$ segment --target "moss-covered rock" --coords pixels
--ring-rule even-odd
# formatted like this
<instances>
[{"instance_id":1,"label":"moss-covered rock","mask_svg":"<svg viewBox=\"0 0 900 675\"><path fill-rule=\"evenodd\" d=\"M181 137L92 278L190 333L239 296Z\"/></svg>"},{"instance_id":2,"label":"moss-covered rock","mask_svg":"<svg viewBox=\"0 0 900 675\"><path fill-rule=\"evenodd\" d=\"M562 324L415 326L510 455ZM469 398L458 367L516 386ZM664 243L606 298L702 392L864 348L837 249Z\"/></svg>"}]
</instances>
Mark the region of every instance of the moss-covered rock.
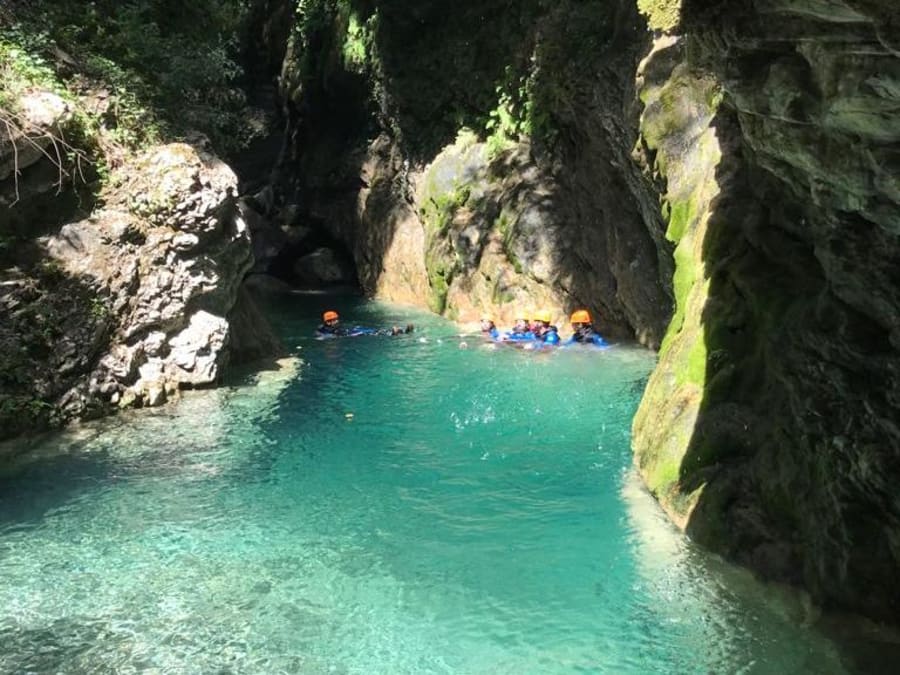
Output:
<instances>
[{"instance_id":1,"label":"moss-covered rock","mask_svg":"<svg viewBox=\"0 0 900 675\"><path fill-rule=\"evenodd\" d=\"M678 27L681 16L681 8L682 0L637 0L638 9L647 17L648 24L651 29L669 32L673 31Z\"/></svg>"},{"instance_id":2,"label":"moss-covered rock","mask_svg":"<svg viewBox=\"0 0 900 675\"><path fill-rule=\"evenodd\" d=\"M445 148L429 166L421 178L417 198L426 236L425 259L434 310L467 322L474 321L487 312L500 322L511 322L519 313L539 307L560 308L566 301L565 292L553 283L558 276L557 263L553 260L554 242L546 237L557 228L549 216L540 214L539 199L549 193L549 177L543 176L543 185L539 179L540 171L529 158L528 146L512 148L492 162L489 146L470 131L464 129L453 144ZM528 186L523 191L524 175L529 175ZM566 321L560 312L555 320Z\"/></svg>"},{"instance_id":3,"label":"moss-covered rock","mask_svg":"<svg viewBox=\"0 0 900 675\"><path fill-rule=\"evenodd\" d=\"M649 485L669 512L695 539L771 577L805 585L818 601L895 621L900 614L900 599L891 580L900 562L900 549L892 545L900 531L900 504L895 489L900 442L896 413L900 399L900 288L891 270L900 253L900 201L893 181L896 114L900 61L883 29L897 14L890 2L810 2L787 0L735 7L695 0L683 1L680 26L686 50L657 50L644 65L642 130L666 184L667 235L677 242L674 284L677 308L634 425L636 460Z\"/></svg>"},{"instance_id":4,"label":"moss-covered rock","mask_svg":"<svg viewBox=\"0 0 900 675\"><path fill-rule=\"evenodd\" d=\"M721 99L715 79L691 69L685 62L682 42L676 38L662 37L644 61L638 73L641 100L645 103L641 123L644 141L655 155L656 169L666 177L667 190L663 197L669 221L666 236L674 245L675 270L673 284L676 308L660 350L660 363L652 376L634 422L635 451L641 472L649 488L663 503L678 522L685 523L700 492L695 490L680 498L684 454L691 441L703 399L706 380L706 338L704 333L703 310L708 300L709 282L702 252L713 202L720 191L718 170L722 159L720 143L713 125Z\"/></svg>"}]
</instances>

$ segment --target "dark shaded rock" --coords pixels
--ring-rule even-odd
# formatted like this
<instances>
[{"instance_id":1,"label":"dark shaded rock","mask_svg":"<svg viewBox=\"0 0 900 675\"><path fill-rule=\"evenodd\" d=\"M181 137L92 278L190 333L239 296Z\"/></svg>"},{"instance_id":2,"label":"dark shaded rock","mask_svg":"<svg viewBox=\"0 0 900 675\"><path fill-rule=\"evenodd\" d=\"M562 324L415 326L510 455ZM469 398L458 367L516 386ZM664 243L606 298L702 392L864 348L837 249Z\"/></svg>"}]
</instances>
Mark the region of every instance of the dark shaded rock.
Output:
<instances>
[{"instance_id":1,"label":"dark shaded rock","mask_svg":"<svg viewBox=\"0 0 900 675\"><path fill-rule=\"evenodd\" d=\"M228 347L232 364L250 363L264 359L275 359L285 355L286 351L281 339L277 336L268 321L259 309L253 295L243 286L238 294L236 301L228 315L230 330Z\"/></svg>"},{"instance_id":2,"label":"dark shaded rock","mask_svg":"<svg viewBox=\"0 0 900 675\"><path fill-rule=\"evenodd\" d=\"M355 279L352 262L341 255L333 249L322 247L298 259L293 268L294 274L301 284L314 287L333 285L343 285L353 283Z\"/></svg>"},{"instance_id":3,"label":"dark shaded rock","mask_svg":"<svg viewBox=\"0 0 900 675\"><path fill-rule=\"evenodd\" d=\"M246 278L242 287L251 293L262 294L280 294L293 292L294 288L286 282L273 276L262 274L250 274Z\"/></svg>"}]
</instances>

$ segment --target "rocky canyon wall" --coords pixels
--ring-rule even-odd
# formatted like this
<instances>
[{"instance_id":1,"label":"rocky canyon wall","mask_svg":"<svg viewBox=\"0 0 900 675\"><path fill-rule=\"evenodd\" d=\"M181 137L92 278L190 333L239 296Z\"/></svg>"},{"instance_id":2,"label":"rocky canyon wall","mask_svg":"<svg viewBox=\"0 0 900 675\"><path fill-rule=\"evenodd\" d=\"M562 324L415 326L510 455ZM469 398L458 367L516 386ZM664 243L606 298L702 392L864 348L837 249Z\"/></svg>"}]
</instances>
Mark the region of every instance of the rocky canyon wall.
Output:
<instances>
[{"instance_id":1,"label":"rocky canyon wall","mask_svg":"<svg viewBox=\"0 0 900 675\"><path fill-rule=\"evenodd\" d=\"M231 169L201 144L162 144L137 154L111 173L104 189L94 198L75 189L77 179L55 154L71 122L71 104L50 92L36 92L21 100L16 126L0 137L4 145L0 192L6 204L0 216L0 338L0 438L106 414L120 407L161 404L181 388L216 384L230 359L272 357L282 349L239 286L253 261L247 222L237 196L237 178ZM84 154L85 172L91 159Z\"/></svg>"},{"instance_id":2,"label":"rocky canyon wall","mask_svg":"<svg viewBox=\"0 0 900 675\"><path fill-rule=\"evenodd\" d=\"M302 5L280 81L286 104L290 142L278 188L285 203L281 225L289 232L305 226L324 233L350 251L363 289L382 298L424 305L455 320L472 321L484 312L506 322L518 312L551 307L559 321L575 306L593 309L606 334L658 346L671 311L671 251L664 238L656 187L632 160L639 112L634 99L633 74L648 35L632 2L490 2L439 3L319 2Z\"/></svg>"},{"instance_id":3,"label":"rocky canyon wall","mask_svg":"<svg viewBox=\"0 0 900 675\"><path fill-rule=\"evenodd\" d=\"M238 287L247 270L303 273L327 249L368 294L424 306L453 319L470 322L486 311L502 322L532 308L553 308L559 322L574 306L591 308L608 337L638 340L661 353L634 424L635 459L647 484L673 518L698 541L775 579L801 584L823 603L896 621L900 597L892 582L900 559L900 499L893 487L900 471L900 57L898 8L887 0L758 0L738 4L705 0L518 0L383 2L374 0L258 0L250 13L246 56L259 98L277 106L283 144L271 157L258 154L247 165L274 169L247 203L237 199L238 179L198 137L190 144L156 144L116 162L101 194L75 191L44 151L72 120L69 104L47 92L16 103L23 130L0 134L0 348L0 427L5 435L67 418L100 415L120 405L157 402L179 387L214 383L232 350L255 356L277 349L268 340L234 333L258 321Z\"/></svg>"},{"instance_id":4,"label":"rocky canyon wall","mask_svg":"<svg viewBox=\"0 0 900 675\"><path fill-rule=\"evenodd\" d=\"M673 516L695 539L773 578L805 585L820 602L896 621L900 604L892 579L900 561L900 503L893 485L900 476L900 277L900 195L896 158L900 133L900 60L895 42L897 10L893 3L810 0L770 0L742 3L682 2L680 22L645 61L640 74L644 136L667 183L668 236L676 243L674 281L677 309L634 426L637 461L649 486Z\"/></svg>"}]
</instances>

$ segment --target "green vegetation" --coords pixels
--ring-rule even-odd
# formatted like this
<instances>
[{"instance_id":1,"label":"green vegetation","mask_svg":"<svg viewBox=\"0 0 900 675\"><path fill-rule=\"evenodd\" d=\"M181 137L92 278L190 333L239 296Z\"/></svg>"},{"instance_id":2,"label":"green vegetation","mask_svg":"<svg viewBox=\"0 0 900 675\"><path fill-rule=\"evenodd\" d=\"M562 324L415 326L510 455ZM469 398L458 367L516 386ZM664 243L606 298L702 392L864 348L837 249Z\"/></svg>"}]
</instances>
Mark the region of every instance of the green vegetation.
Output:
<instances>
[{"instance_id":1,"label":"green vegetation","mask_svg":"<svg viewBox=\"0 0 900 675\"><path fill-rule=\"evenodd\" d=\"M73 103L86 135L103 133L104 142L130 151L158 141L164 136L178 136L195 129L207 134L218 149L227 152L246 145L251 135L247 102L237 83L243 72L236 61L238 32L248 0L203 0L186 4L172 0L96 0L88 4L67 0L32 0L27 3L16 3L0 17L0 106L9 109L22 92L39 88L54 91Z\"/></svg>"},{"instance_id":2,"label":"green vegetation","mask_svg":"<svg viewBox=\"0 0 900 675\"><path fill-rule=\"evenodd\" d=\"M458 271L458 260L447 235L451 227L455 213L468 202L470 195L469 187L459 186L447 193L434 195L424 207L422 215L426 230L426 247L425 264L432 293L430 304L433 311L442 315L446 308L449 287Z\"/></svg>"},{"instance_id":3,"label":"green vegetation","mask_svg":"<svg viewBox=\"0 0 900 675\"><path fill-rule=\"evenodd\" d=\"M488 119L484 125L485 129L490 133L486 140L489 156L493 157L512 147L524 137L530 137L533 132L531 114L534 108L526 80L520 82L517 86L497 85L496 90L498 98L497 106L488 113ZM511 79L511 68L507 67L506 71L507 79Z\"/></svg>"},{"instance_id":4,"label":"green vegetation","mask_svg":"<svg viewBox=\"0 0 900 675\"><path fill-rule=\"evenodd\" d=\"M317 78L327 77L334 65L339 64L345 71L358 74L365 74L375 61L374 42L379 20L377 10L365 15L353 0L296 0L293 47L298 59L296 66L300 82L307 84Z\"/></svg>"},{"instance_id":5,"label":"green vegetation","mask_svg":"<svg viewBox=\"0 0 900 675\"><path fill-rule=\"evenodd\" d=\"M663 31L671 31L677 28L680 22L681 12L681 0L638 0L638 5L639 11L647 17L648 24L651 29Z\"/></svg>"},{"instance_id":6,"label":"green vegetation","mask_svg":"<svg viewBox=\"0 0 900 675\"><path fill-rule=\"evenodd\" d=\"M359 13L354 10L348 8L346 23L346 31L342 49L344 67L350 72L364 73L373 53L373 43L378 21L378 14L374 14L364 21L360 17Z\"/></svg>"},{"instance_id":7,"label":"green vegetation","mask_svg":"<svg viewBox=\"0 0 900 675\"><path fill-rule=\"evenodd\" d=\"M79 148L92 148L95 135L91 129L96 126L96 121L91 119L78 107L73 93L67 90L48 60L41 55L41 45L47 45L44 35L30 35L15 27L0 30L0 122L3 126L3 131L13 136L34 137L34 132L19 115L18 103L21 98L32 91L44 91L56 94L66 101L71 111L63 120L45 154L59 169L61 179L75 175L84 178L87 165L91 163ZM0 232L0 254L13 239L9 233ZM105 173L104 166L94 166L95 172Z\"/></svg>"},{"instance_id":8,"label":"green vegetation","mask_svg":"<svg viewBox=\"0 0 900 675\"><path fill-rule=\"evenodd\" d=\"M66 97L68 93L62 85L48 61L40 55L41 36L32 37L14 28L0 31L0 107L9 109L14 108L17 100L30 90L38 89L50 91Z\"/></svg>"}]
</instances>

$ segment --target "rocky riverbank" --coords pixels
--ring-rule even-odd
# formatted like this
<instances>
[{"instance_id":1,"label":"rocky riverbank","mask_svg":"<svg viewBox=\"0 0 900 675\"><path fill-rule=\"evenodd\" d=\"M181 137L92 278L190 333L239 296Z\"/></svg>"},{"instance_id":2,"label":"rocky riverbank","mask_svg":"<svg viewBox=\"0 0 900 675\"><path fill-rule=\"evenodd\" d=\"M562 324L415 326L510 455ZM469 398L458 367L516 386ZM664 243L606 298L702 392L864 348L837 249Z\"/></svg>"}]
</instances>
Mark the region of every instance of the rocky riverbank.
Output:
<instances>
[{"instance_id":1,"label":"rocky riverbank","mask_svg":"<svg viewBox=\"0 0 900 675\"><path fill-rule=\"evenodd\" d=\"M117 407L161 404L181 388L215 384L229 356L228 344L248 338L234 336L235 330L253 331L253 321L236 325L228 320L238 301L241 281L253 262L249 233L237 197L237 179L231 168L205 149L177 142L150 148L113 171L94 208L86 218L66 223L28 241L17 241L2 275L0 342L4 354L3 375L2 427L6 435L76 419L101 415ZM44 152L26 153L33 140L10 139L9 143L24 146L17 165L19 193L38 194L42 186L33 184L34 163L49 162ZM60 98L46 92L41 96L50 124L37 135L41 119L31 116L36 139L54 138L60 122L52 113L66 108ZM49 225L38 220L29 224L37 229ZM58 197L44 192L49 203Z\"/></svg>"}]
</instances>

